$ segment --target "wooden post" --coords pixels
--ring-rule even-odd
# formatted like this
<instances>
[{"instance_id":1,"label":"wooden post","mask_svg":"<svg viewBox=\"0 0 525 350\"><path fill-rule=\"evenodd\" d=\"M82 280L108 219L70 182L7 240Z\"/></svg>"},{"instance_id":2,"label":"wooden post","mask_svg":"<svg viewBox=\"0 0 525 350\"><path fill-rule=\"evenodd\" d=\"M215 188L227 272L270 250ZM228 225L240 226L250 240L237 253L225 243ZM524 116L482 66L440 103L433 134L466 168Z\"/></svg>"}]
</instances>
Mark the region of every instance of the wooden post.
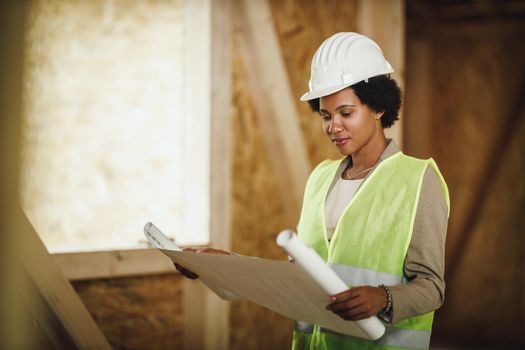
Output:
<instances>
[{"instance_id":1,"label":"wooden post","mask_svg":"<svg viewBox=\"0 0 525 350\"><path fill-rule=\"evenodd\" d=\"M206 61L197 67L193 62L189 62L189 68L208 72L207 84L201 85L199 89L194 89L192 98L198 103L200 98L204 101L209 101L209 109L205 112L211 123L210 132L210 165L209 169L210 193L210 246L230 251L231 209L232 149L231 120L232 116L231 99L231 60L230 56L231 36L231 0L200 0L189 2L187 16L189 36L194 43L188 42L189 60L195 56ZM229 304L219 298L199 282L187 280L184 283L184 303L185 349L229 349Z\"/></svg>"},{"instance_id":2,"label":"wooden post","mask_svg":"<svg viewBox=\"0 0 525 350\"><path fill-rule=\"evenodd\" d=\"M19 264L14 264L15 255L14 250L19 240L17 232L18 224L15 213L16 205L18 200L19 168L19 156L20 152L19 141L20 130L22 123L22 80L23 72L25 27L27 8L27 1L0 2L0 5L0 74L0 139L0 288L0 349L29 349L35 346L35 333L28 319L27 311L21 301L20 292L28 287L21 275L21 270Z\"/></svg>"},{"instance_id":3,"label":"wooden post","mask_svg":"<svg viewBox=\"0 0 525 350\"><path fill-rule=\"evenodd\" d=\"M359 0L358 31L376 41L381 48L386 58L394 68L395 71L393 75L403 90L405 75L404 63L405 41L405 4L404 0ZM386 130L387 137L394 138L400 147L403 145L402 125L402 119L400 115L400 120L391 128Z\"/></svg>"},{"instance_id":4,"label":"wooden post","mask_svg":"<svg viewBox=\"0 0 525 350\"><path fill-rule=\"evenodd\" d=\"M232 173L232 117L233 109L231 104L232 98L231 40L232 35L231 18L231 0L213 0L211 8L211 130L211 165L210 180L211 184L210 211L210 238L211 246L229 251L231 247L230 233L231 229ZM228 349L230 338L230 304L222 300L206 288L206 328L207 332L205 348L210 350L217 349Z\"/></svg>"},{"instance_id":5,"label":"wooden post","mask_svg":"<svg viewBox=\"0 0 525 350\"><path fill-rule=\"evenodd\" d=\"M51 339L63 338L64 334L60 335L60 331L57 322L62 326L70 340L60 339L67 344L71 341L80 349L111 349L110 345L76 292L56 264L31 224L22 211L17 210L17 219L20 224L18 235L19 239L17 251L28 274L33 283L42 303L39 310L43 312L40 322L52 322L41 326L49 331L59 332L59 335L49 334Z\"/></svg>"}]
</instances>

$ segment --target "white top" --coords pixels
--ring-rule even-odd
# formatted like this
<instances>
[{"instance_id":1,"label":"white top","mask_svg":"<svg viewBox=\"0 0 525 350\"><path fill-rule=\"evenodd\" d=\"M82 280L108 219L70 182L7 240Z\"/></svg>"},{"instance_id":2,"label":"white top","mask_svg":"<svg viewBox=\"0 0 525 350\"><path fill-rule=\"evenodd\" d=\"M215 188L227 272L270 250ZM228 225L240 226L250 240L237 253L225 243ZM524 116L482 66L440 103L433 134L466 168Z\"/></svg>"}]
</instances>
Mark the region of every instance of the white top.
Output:
<instances>
[{"instance_id":1,"label":"white top","mask_svg":"<svg viewBox=\"0 0 525 350\"><path fill-rule=\"evenodd\" d=\"M364 179L352 180L346 180L339 177L327 197L325 204L325 221L328 241L332 238L334 231L341 215L354 196Z\"/></svg>"}]
</instances>

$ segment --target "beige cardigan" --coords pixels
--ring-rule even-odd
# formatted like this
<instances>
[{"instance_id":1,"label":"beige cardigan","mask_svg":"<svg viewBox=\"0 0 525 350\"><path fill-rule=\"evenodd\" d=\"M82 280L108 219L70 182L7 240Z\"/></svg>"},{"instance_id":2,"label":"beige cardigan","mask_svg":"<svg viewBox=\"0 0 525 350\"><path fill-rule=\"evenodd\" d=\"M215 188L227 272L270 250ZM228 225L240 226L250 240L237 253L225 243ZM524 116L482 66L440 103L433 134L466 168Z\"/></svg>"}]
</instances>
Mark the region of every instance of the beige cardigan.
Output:
<instances>
[{"instance_id":1,"label":"beige cardigan","mask_svg":"<svg viewBox=\"0 0 525 350\"><path fill-rule=\"evenodd\" d=\"M414 224L413 233L404 264L404 273L410 282L390 287L392 298L392 323L417 315L438 309L443 304L445 287L444 276L444 264L445 242L448 223L448 210L439 179L435 171L429 167L424 176ZM388 140L387 147L381 155L377 164L396 153L400 150L394 140ZM337 180L347 166L350 158L346 161L342 162L330 187L329 191L331 191ZM374 171L372 170L367 177Z\"/></svg>"}]
</instances>

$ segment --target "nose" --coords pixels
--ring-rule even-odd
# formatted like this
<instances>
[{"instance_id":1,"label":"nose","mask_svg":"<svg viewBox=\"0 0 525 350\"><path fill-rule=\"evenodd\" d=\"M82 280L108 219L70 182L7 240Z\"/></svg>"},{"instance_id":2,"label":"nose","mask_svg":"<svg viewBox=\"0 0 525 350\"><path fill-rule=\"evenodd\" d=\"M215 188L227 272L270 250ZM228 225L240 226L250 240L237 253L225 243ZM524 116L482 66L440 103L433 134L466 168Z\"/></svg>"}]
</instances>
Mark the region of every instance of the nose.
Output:
<instances>
[{"instance_id":1,"label":"nose","mask_svg":"<svg viewBox=\"0 0 525 350\"><path fill-rule=\"evenodd\" d=\"M335 117L332 117L328 126L328 130L327 130L329 134L336 134L342 130L342 128L341 119L337 116L333 116Z\"/></svg>"}]
</instances>

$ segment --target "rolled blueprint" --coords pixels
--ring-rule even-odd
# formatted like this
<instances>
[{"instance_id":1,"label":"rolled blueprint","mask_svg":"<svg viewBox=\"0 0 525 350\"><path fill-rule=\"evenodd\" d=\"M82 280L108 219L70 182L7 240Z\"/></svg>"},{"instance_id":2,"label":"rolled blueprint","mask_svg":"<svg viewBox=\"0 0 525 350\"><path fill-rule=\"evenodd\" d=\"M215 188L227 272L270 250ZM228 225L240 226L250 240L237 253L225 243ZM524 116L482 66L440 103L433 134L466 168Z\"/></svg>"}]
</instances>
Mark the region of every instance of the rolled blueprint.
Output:
<instances>
[{"instance_id":1,"label":"rolled blueprint","mask_svg":"<svg viewBox=\"0 0 525 350\"><path fill-rule=\"evenodd\" d=\"M276 240L278 245L282 247L305 271L308 274L325 290L328 295L334 295L349 289L349 287L325 262L313 249L301 242L295 233L290 230L285 230L278 235ZM353 321L372 339L378 339L384 334L385 330L384 326L377 317L373 316L365 320Z\"/></svg>"},{"instance_id":2,"label":"rolled blueprint","mask_svg":"<svg viewBox=\"0 0 525 350\"><path fill-rule=\"evenodd\" d=\"M148 222L144 227L144 233L146 237L152 245L156 248L160 249L164 249L176 251L181 251L181 249L172 241L159 230L152 222Z\"/></svg>"}]
</instances>

